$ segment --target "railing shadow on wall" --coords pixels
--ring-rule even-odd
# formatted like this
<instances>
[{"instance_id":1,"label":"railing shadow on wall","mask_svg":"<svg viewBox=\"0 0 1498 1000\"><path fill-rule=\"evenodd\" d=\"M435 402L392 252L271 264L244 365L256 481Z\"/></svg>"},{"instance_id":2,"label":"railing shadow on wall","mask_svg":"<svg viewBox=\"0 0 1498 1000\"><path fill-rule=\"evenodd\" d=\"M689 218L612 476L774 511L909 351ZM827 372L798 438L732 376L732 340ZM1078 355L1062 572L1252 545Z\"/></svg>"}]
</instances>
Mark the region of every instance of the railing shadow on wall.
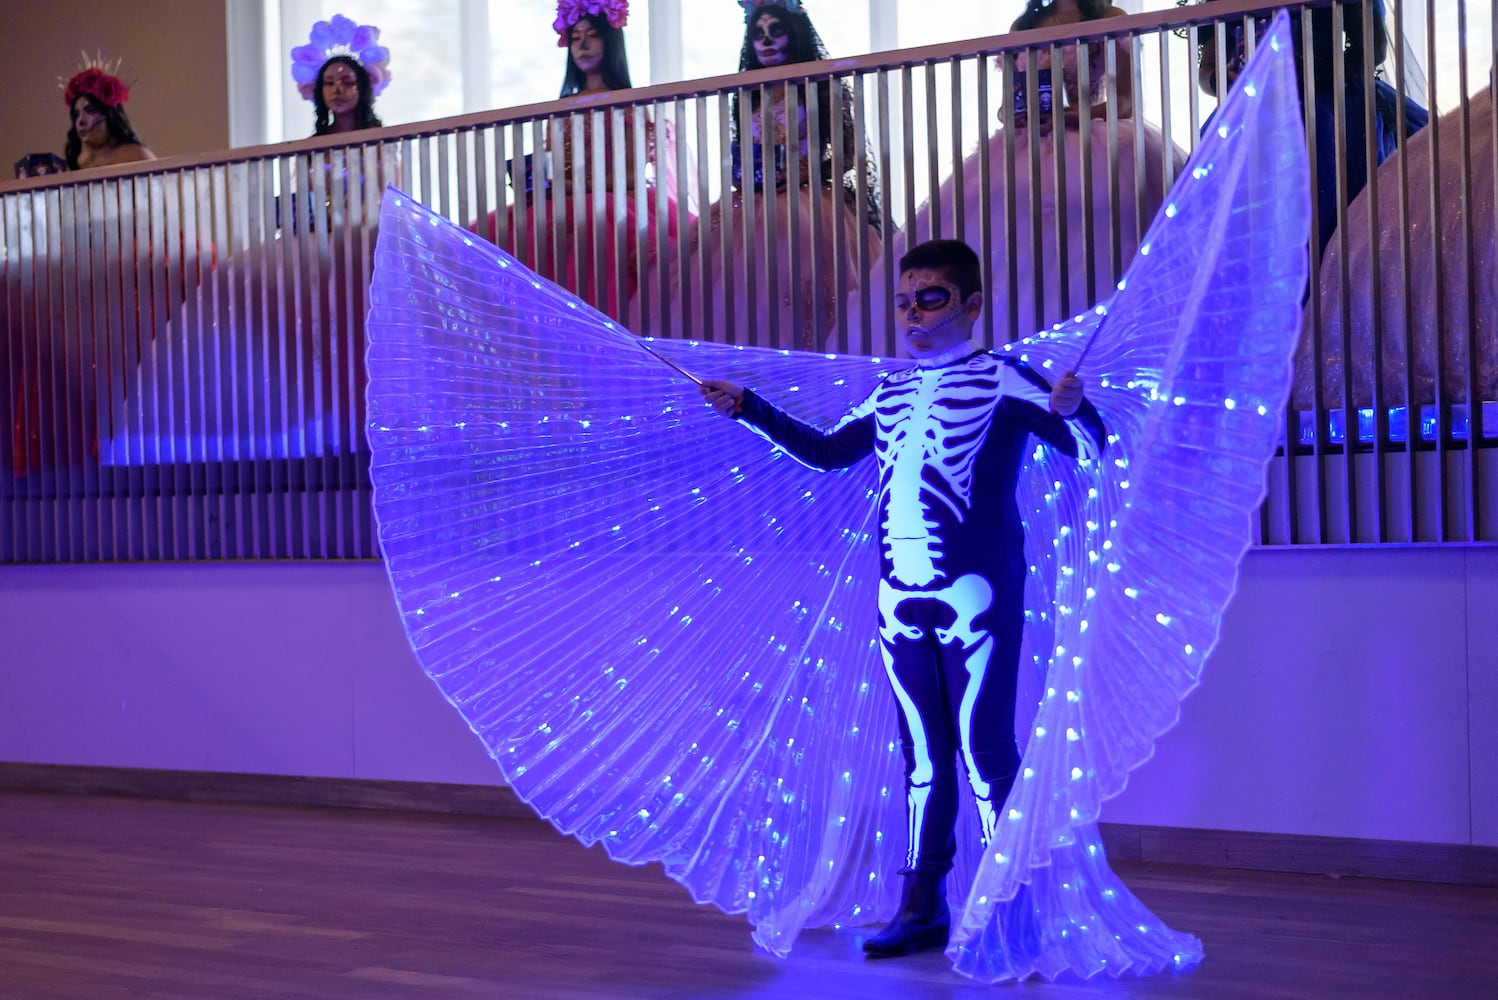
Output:
<instances>
[{"instance_id":1,"label":"railing shadow on wall","mask_svg":"<svg viewBox=\"0 0 1498 1000\"><path fill-rule=\"evenodd\" d=\"M981 334L995 344L1038 330L1106 297L1128 263L1241 57L1250 53L1276 5L1258 0L1221 0L1202 6L956 43L363 132L354 146L329 138L0 185L0 414L0 562L373 558L363 400L363 317L382 192L389 183L507 250L639 333L822 351L889 353L893 326L888 299L903 248L935 235L965 238L979 250L989 297ZM1429 52L1429 93L1460 93L1454 108L1421 127L1402 61L1383 67L1388 87L1374 86L1373 55L1317 66L1316 47L1373 14L1371 0L1331 8L1312 0L1299 26L1308 144L1312 150L1319 268L1310 286L1293 402L1258 528L1263 544L1498 541L1498 418L1493 89L1472 82L1466 53ZM1379 129L1379 97L1391 95L1395 128ZM1047 96L1043 70L1063 66Z\"/></svg>"}]
</instances>

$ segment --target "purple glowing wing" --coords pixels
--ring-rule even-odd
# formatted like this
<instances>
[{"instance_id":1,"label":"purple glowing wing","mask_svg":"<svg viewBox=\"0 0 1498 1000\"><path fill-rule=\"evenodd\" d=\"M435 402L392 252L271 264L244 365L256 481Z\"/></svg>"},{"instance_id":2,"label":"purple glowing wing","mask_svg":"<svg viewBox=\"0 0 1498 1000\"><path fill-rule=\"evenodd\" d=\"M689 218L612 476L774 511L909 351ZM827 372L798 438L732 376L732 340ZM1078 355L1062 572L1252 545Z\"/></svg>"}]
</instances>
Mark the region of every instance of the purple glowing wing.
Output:
<instances>
[{"instance_id":1,"label":"purple glowing wing","mask_svg":"<svg viewBox=\"0 0 1498 1000\"><path fill-rule=\"evenodd\" d=\"M378 529L400 613L420 664L494 757L514 791L560 830L632 864L658 862L699 901L747 914L763 947L785 955L801 926L850 919L889 903L868 873L894 871L904 844L896 727L874 641L875 540L872 465L833 474L814 473L704 405L694 385L661 359L696 374L778 387L774 400L809 421L831 422L864 397L888 364L869 358L832 357L679 342L644 343L504 255L392 190L384 200L369 318L369 435Z\"/></svg>"},{"instance_id":2,"label":"purple glowing wing","mask_svg":"<svg viewBox=\"0 0 1498 1000\"><path fill-rule=\"evenodd\" d=\"M1265 492L1266 468L1279 440L1306 280L1309 180L1288 26L1281 14L1185 170L1111 302L1061 328L1012 348L1052 375L1073 368L1100 326L1081 371L1111 435L1101 462L1084 466L1038 448L1019 488L1031 564L1028 632L1039 686L1021 771L948 952L961 971L986 981L1042 975L1146 972L1199 959L1199 943L1162 925L1110 874L1094 829L1102 801L1123 790L1130 771L1150 758L1157 738L1172 726L1218 638L1221 616L1236 587L1239 560L1251 541L1251 519Z\"/></svg>"},{"instance_id":3,"label":"purple glowing wing","mask_svg":"<svg viewBox=\"0 0 1498 1000\"><path fill-rule=\"evenodd\" d=\"M370 320L370 435L380 534L400 611L422 666L485 744L516 791L560 829L632 863L658 861L699 900L748 915L762 946L784 955L802 926L861 921L889 907L883 878L901 863L904 837L893 709L873 642L876 570L871 468L815 474L697 404L694 387L613 324L393 191L384 204ZM1039 449L1020 488L1032 561L1030 643L1037 656L1026 759L1000 832L983 859L950 952L961 971L985 979L1152 969L1197 958L1196 941L1165 929L1107 870L1093 822L1172 722L1216 637L1279 425L1305 272L1306 175L1288 58L1282 24L1243 78L1256 88L1227 106L1112 304L1084 373L1114 436L1102 465L1082 467ZM785 388L773 400L810 422L828 423L867 394L883 362L656 341L652 348L689 372ZM1051 372L1069 366L1102 316L1094 314L1020 349Z\"/></svg>"}]
</instances>

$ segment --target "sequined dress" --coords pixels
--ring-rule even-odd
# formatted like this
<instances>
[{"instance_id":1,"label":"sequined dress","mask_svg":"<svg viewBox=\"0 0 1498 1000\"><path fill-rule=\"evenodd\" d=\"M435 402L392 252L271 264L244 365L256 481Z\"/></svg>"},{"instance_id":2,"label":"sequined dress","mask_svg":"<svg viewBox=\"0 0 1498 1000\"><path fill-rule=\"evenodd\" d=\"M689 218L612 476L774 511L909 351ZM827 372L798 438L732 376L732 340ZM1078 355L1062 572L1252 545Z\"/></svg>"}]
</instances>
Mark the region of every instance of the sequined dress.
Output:
<instances>
[{"instance_id":1,"label":"sequined dress","mask_svg":"<svg viewBox=\"0 0 1498 1000\"><path fill-rule=\"evenodd\" d=\"M657 260L674 245L684 206L679 206L674 175L676 152L674 127L667 121L658 127L647 112L643 112L643 163L637 155L637 117L631 112L616 110L588 115L581 123L581 142L576 144L572 118L554 119L549 125L549 138L539 162L533 159L512 171L516 202L506 210L503 231L497 211L490 214L479 231L535 271L620 321L627 321L627 306L640 289L642 275L657 266ZM658 230L657 183L667 193L664 226Z\"/></svg>"}]
</instances>

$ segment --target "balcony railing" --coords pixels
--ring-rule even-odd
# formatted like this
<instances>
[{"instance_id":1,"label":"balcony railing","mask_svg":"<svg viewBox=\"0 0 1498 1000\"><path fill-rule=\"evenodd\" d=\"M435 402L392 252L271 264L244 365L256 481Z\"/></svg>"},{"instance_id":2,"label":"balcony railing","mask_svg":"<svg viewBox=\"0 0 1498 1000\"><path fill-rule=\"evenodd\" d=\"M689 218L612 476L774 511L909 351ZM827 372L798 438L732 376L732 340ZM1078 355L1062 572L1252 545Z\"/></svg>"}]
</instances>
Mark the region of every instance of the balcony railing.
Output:
<instances>
[{"instance_id":1,"label":"balcony railing","mask_svg":"<svg viewBox=\"0 0 1498 1000\"><path fill-rule=\"evenodd\" d=\"M1291 408L1259 525L1263 544L1498 541L1498 257L1495 253L1495 107L1487 70L1497 44L1489 31L1450 53L1428 42L1423 94L1405 60L1391 55L1376 86L1371 45L1361 60L1315 58L1373 17L1372 3L1220 1L1203 6L527 107L335 137L0 185L0 562L373 557L363 398L363 320L382 191L389 183L502 247L638 332L799 349L889 353L894 329L888 300L902 249L930 236L958 236L979 250L988 297L980 332L992 344L1023 336L1103 299L1118 280L1241 59L1279 5L1304 12L1298 29L1316 214L1304 336ZM1424 37L1435 39L1433 7L1404 3L1404 18L1425 17ZM1450 108L1419 128L1420 108L1440 96ZM1394 54L1416 24L1390 24Z\"/></svg>"}]
</instances>

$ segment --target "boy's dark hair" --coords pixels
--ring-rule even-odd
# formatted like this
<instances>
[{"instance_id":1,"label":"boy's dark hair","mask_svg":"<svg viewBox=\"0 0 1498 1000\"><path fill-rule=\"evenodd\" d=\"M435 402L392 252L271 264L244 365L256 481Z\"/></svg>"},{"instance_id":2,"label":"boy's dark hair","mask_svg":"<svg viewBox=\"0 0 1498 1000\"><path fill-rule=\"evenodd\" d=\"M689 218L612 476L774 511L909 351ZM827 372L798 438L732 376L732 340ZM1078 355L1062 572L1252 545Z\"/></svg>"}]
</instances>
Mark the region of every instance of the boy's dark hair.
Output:
<instances>
[{"instance_id":1,"label":"boy's dark hair","mask_svg":"<svg viewBox=\"0 0 1498 1000\"><path fill-rule=\"evenodd\" d=\"M916 269L928 269L940 271L956 286L964 303L973 293L982 291L982 276L979 258L970 246L959 240L939 239L925 242L910 249L899 261L899 274Z\"/></svg>"}]
</instances>

